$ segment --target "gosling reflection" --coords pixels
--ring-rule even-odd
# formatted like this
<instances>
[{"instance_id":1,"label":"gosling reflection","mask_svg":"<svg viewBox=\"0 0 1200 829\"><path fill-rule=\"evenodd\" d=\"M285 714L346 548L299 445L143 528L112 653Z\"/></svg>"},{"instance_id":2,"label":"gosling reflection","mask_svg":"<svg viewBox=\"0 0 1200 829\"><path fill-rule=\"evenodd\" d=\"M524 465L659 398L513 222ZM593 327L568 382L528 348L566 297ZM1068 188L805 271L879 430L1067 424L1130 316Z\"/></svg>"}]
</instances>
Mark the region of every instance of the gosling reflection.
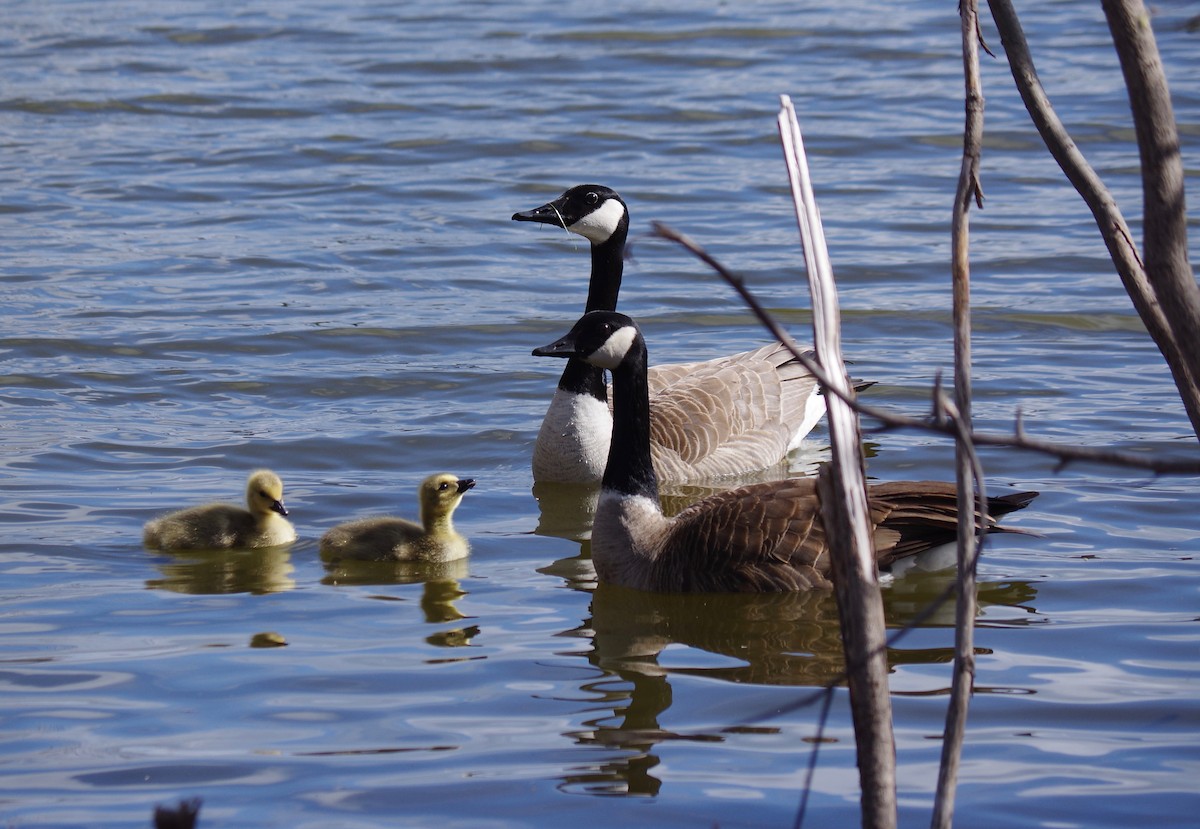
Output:
<instances>
[{"instance_id":1,"label":"gosling reflection","mask_svg":"<svg viewBox=\"0 0 1200 829\"><path fill-rule=\"evenodd\" d=\"M326 574L321 584L337 586L361 586L423 584L420 605L426 622L432 624L452 623L468 618L455 603L468 594L459 583L469 575L469 560L464 558L443 562L413 561L374 561L325 557ZM470 625L462 627L439 631L425 638L429 644L441 647L467 647L480 632L479 626Z\"/></svg>"},{"instance_id":2,"label":"gosling reflection","mask_svg":"<svg viewBox=\"0 0 1200 829\"><path fill-rule=\"evenodd\" d=\"M292 590L297 585L292 577L294 570L288 546L239 550L183 551L164 553L169 559L155 564L163 578L146 580L146 587L196 595L249 593L254 594L267 594Z\"/></svg>"}]
</instances>

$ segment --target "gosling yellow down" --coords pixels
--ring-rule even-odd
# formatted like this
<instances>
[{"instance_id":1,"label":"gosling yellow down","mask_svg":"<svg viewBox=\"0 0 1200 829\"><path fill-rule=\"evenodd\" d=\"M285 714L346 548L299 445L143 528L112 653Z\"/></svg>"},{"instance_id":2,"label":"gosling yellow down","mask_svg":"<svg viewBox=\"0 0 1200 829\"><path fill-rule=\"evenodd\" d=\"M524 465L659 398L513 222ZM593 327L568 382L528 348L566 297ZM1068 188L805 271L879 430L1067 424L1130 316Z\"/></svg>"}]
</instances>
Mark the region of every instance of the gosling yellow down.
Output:
<instances>
[{"instance_id":1,"label":"gosling yellow down","mask_svg":"<svg viewBox=\"0 0 1200 829\"><path fill-rule=\"evenodd\" d=\"M405 519L385 516L361 519L337 525L328 531L320 541L321 554L326 558L389 561L415 561L446 562L466 557L469 552L469 542L453 528L452 515L467 491L475 486L475 480L467 478L461 479L451 473L439 473L426 478L419 488L420 524Z\"/></svg>"},{"instance_id":2,"label":"gosling yellow down","mask_svg":"<svg viewBox=\"0 0 1200 829\"><path fill-rule=\"evenodd\" d=\"M269 470L257 470L249 476L246 492L248 510L230 504L216 503L180 510L152 520L145 525L143 539L146 546L162 550L203 550L268 547L290 543L296 539L295 527L284 517L289 514L282 501L283 487L280 477Z\"/></svg>"}]
</instances>

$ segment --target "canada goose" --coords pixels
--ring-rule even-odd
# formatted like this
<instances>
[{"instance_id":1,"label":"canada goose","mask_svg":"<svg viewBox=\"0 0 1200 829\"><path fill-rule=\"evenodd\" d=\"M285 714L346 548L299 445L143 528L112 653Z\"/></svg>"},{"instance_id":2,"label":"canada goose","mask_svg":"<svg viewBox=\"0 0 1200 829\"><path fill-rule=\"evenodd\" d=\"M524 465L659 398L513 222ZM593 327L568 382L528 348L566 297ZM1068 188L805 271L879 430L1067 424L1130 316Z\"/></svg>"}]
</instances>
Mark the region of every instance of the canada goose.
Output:
<instances>
[{"instance_id":1,"label":"canada goose","mask_svg":"<svg viewBox=\"0 0 1200 829\"><path fill-rule=\"evenodd\" d=\"M762 469L782 460L790 450L796 448L824 413L824 403L814 379L780 343L708 361L649 368L652 459L660 479L677 482L727 476ZM565 368L538 434L532 464L535 481L596 484L602 477L612 430L612 418L602 369L572 358ZM540 207L512 215L513 220L556 225L589 239L592 263L586 311L616 309L629 224L628 206L611 188L588 184L570 188L559 198Z\"/></svg>"},{"instance_id":2,"label":"canada goose","mask_svg":"<svg viewBox=\"0 0 1200 829\"><path fill-rule=\"evenodd\" d=\"M146 546L162 550L210 550L266 547L290 543L296 539L295 527L284 518L288 513L282 501L283 486L280 478L270 470L258 470L250 475L245 493L249 511L233 505L218 503L194 507L171 513L148 522L145 526L143 539Z\"/></svg>"},{"instance_id":3,"label":"canada goose","mask_svg":"<svg viewBox=\"0 0 1200 829\"><path fill-rule=\"evenodd\" d=\"M337 525L324 534L320 542L320 551L325 557L372 560L444 562L465 557L469 552L469 541L455 531L451 517L467 491L475 486L475 479L461 479L451 473L439 473L426 478L419 487L420 524L404 519L392 517L366 518Z\"/></svg>"},{"instance_id":4,"label":"canada goose","mask_svg":"<svg viewBox=\"0 0 1200 829\"><path fill-rule=\"evenodd\" d=\"M663 592L768 592L830 587L830 566L815 479L786 480L752 485L716 494L693 504L671 519L660 508L656 475L650 457L645 341L631 318L610 311L585 314L564 338L533 351L534 356L573 357L612 371L614 392L614 431L592 531L592 558L599 580L639 589ZM955 486L940 482L892 482L869 486L869 499L877 561L881 566L955 539L957 518ZM1025 507L1037 493L1023 492L989 499L990 514L997 516Z\"/></svg>"}]
</instances>

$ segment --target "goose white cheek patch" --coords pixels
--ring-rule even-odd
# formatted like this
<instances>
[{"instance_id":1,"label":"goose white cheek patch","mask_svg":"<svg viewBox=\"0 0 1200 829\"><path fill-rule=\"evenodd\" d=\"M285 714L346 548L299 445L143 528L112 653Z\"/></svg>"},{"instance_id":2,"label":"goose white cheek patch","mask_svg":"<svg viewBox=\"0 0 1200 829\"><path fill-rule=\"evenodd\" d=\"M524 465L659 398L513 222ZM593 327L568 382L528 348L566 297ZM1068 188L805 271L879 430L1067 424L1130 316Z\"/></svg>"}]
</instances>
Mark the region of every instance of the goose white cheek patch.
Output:
<instances>
[{"instance_id":1,"label":"goose white cheek patch","mask_svg":"<svg viewBox=\"0 0 1200 829\"><path fill-rule=\"evenodd\" d=\"M609 199L597 209L584 216L568 228L572 232L579 234L595 244L602 244L610 238L616 230L625 214L625 207L615 199Z\"/></svg>"},{"instance_id":2,"label":"goose white cheek patch","mask_svg":"<svg viewBox=\"0 0 1200 829\"><path fill-rule=\"evenodd\" d=\"M637 330L631 326L624 326L613 332L601 347L591 354L587 361L599 367L612 370L618 366L629 351L637 335Z\"/></svg>"}]
</instances>

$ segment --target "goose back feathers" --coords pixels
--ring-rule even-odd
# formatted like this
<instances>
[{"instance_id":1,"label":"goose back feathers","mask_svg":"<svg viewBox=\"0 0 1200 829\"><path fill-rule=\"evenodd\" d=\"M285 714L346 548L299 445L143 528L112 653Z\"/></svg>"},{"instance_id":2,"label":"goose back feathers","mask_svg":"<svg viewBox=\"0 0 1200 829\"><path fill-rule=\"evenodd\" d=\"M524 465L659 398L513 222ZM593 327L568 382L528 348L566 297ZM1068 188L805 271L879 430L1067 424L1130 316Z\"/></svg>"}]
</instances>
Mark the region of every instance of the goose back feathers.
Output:
<instances>
[{"instance_id":1,"label":"goose back feathers","mask_svg":"<svg viewBox=\"0 0 1200 829\"><path fill-rule=\"evenodd\" d=\"M143 539L145 546L162 550L210 550L266 547L290 543L296 539L295 527L284 517L289 515L282 501L283 485L277 474L267 470L257 470L249 476L246 492L247 509L229 504L217 503L180 510L147 522L144 528Z\"/></svg>"},{"instance_id":2,"label":"goose back feathers","mask_svg":"<svg viewBox=\"0 0 1200 829\"><path fill-rule=\"evenodd\" d=\"M825 411L815 380L780 343L761 348L708 361L650 367L647 379L651 393L652 457L660 478L676 482L724 477L765 468L783 459L790 450L796 448ZM575 357L569 359L536 440L533 459L534 478L541 482L595 483L603 474L611 431L611 414L602 370ZM613 189L589 183L570 188L557 199L535 209L514 214L513 220L555 225L588 238L591 248L591 271L586 311L617 309L629 223L628 206Z\"/></svg>"},{"instance_id":3,"label":"goose back feathers","mask_svg":"<svg viewBox=\"0 0 1200 829\"><path fill-rule=\"evenodd\" d=\"M427 477L419 487L420 523L391 516L366 518L340 524L327 531L320 541L320 552L325 558L342 559L445 562L467 557L470 544L453 527L452 516L466 492L475 486L474 479L461 479L451 473L440 473Z\"/></svg>"},{"instance_id":4,"label":"goose back feathers","mask_svg":"<svg viewBox=\"0 0 1200 829\"><path fill-rule=\"evenodd\" d=\"M587 313L565 338L534 351L535 356L575 356L614 372L614 432L592 531L592 560L602 581L659 592L756 592L822 589L832 586L827 539L820 515L820 496L812 478L756 484L720 493L695 503L671 519L659 507L657 480L650 459L646 349L640 332L630 317L610 312ZM870 516L876 556L881 566L955 539L958 514L955 487L950 483L924 481L876 484L869 487ZM1026 506L1037 493L1025 492L988 499L991 516L1001 516ZM1001 529L990 516L990 529Z\"/></svg>"}]
</instances>

